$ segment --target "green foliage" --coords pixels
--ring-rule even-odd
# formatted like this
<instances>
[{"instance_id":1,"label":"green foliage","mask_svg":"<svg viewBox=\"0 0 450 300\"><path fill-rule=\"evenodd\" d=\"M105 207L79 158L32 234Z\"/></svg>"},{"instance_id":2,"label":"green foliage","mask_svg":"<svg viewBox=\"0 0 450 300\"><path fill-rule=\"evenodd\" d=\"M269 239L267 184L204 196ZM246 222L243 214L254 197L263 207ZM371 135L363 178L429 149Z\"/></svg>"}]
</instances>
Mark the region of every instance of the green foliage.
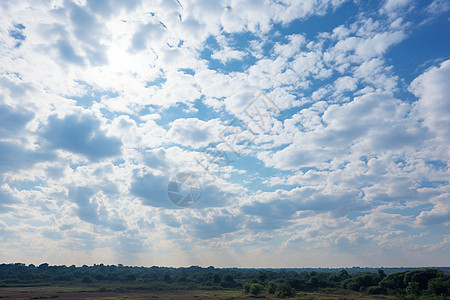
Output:
<instances>
[{"instance_id":1,"label":"green foliage","mask_svg":"<svg viewBox=\"0 0 450 300\"><path fill-rule=\"evenodd\" d=\"M339 272L339 276L340 280L344 280L349 278L350 276L346 270L342 270Z\"/></svg>"},{"instance_id":2,"label":"green foliage","mask_svg":"<svg viewBox=\"0 0 450 300\"><path fill-rule=\"evenodd\" d=\"M89 276L84 276L82 280L82 283L92 283L93 281L91 277Z\"/></svg>"},{"instance_id":3,"label":"green foliage","mask_svg":"<svg viewBox=\"0 0 450 300\"><path fill-rule=\"evenodd\" d=\"M416 270L393 273L385 277L379 284L379 286L387 290L390 295L402 297L406 294L411 297L415 298L423 294L425 290L434 295L441 295L439 293L440 289L436 285L437 289L429 286L433 286L433 282L440 282L439 278L445 279L442 271L435 269L425 269L423 270ZM443 290L445 290L444 286Z\"/></svg>"},{"instance_id":4,"label":"green foliage","mask_svg":"<svg viewBox=\"0 0 450 300\"><path fill-rule=\"evenodd\" d=\"M264 286L258 283L253 283L250 285L249 292L252 295L259 295L264 288Z\"/></svg>"},{"instance_id":5,"label":"green foliage","mask_svg":"<svg viewBox=\"0 0 450 300\"><path fill-rule=\"evenodd\" d=\"M25 286L43 286L60 285L92 287L99 288L104 287L107 291L140 289L155 290L193 290L197 289L218 291L233 289L237 291L242 288L246 294L258 295L264 290L268 293L280 297L289 297L297 292L322 292L349 295L353 293L363 293L371 295L390 295L405 299L443 299L450 296L450 276L437 269L417 269L391 273L384 270L352 268L343 270L328 270L270 269L204 268L193 266L187 268L145 267L130 267L118 265L70 266L51 266L45 263L37 266L17 263L13 264L0 264L0 286L4 287Z\"/></svg>"},{"instance_id":6,"label":"green foliage","mask_svg":"<svg viewBox=\"0 0 450 300\"><path fill-rule=\"evenodd\" d=\"M243 289L245 294L249 294L251 285L251 284L247 282L243 285Z\"/></svg>"},{"instance_id":7,"label":"green foliage","mask_svg":"<svg viewBox=\"0 0 450 300\"><path fill-rule=\"evenodd\" d=\"M376 284L375 275L373 274L361 274L347 279L343 281L343 287L354 291L365 291L368 287L377 285Z\"/></svg>"},{"instance_id":8,"label":"green foliage","mask_svg":"<svg viewBox=\"0 0 450 300\"><path fill-rule=\"evenodd\" d=\"M418 296L420 292L419 285L417 282L409 282L406 288L406 291L407 295L414 296Z\"/></svg>"},{"instance_id":9,"label":"green foliage","mask_svg":"<svg viewBox=\"0 0 450 300\"><path fill-rule=\"evenodd\" d=\"M258 274L258 281L261 281L259 282L264 283L268 278L267 274L263 271L260 271Z\"/></svg>"},{"instance_id":10,"label":"green foliage","mask_svg":"<svg viewBox=\"0 0 450 300\"><path fill-rule=\"evenodd\" d=\"M221 282L221 278L218 274L214 274L213 277L212 282L217 284Z\"/></svg>"},{"instance_id":11,"label":"green foliage","mask_svg":"<svg viewBox=\"0 0 450 300\"><path fill-rule=\"evenodd\" d=\"M366 293L370 295L376 295L387 294L387 290L379 286L371 286L367 288Z\"/></svg>"},{"instance_id":12,"label":"green foliage","mask_svg":"<svg viewBox=\"0 0 450 300\"><path fill-rule=\"evenodd\" d=\"M387 275L385 273L382 269L380 269L376 272L378 272L378 282L379 282L384 279Z\"/></svg>"},{"instance_id":13,"label":"green foliage","mask_svg":"<svg viewBox=\"0 0 450 300\"><path fill-rule=\"evenodd\" d=\"M269 282L268 283L267 288L268 294L275 294L277 287L278 287L276 283L272 281L271 281Z\"/></svg>"},{"instance_id":14,"label":"green foliage","mask_svg":"<svg viewBox=\"0 0 450 300\"><path fill-rule=\"evenodd\" d=\"M450 276L445 276L447 277L439 277L432 279L428 282L428 285L427 292L432 295L445 296L450 296Z\"/></svg>"},{"instance_id":15,"label":"green foliage","mask_svg":"<svg viewBox=\"0 0 450 300\"><path fill-rule=\"evenodd\" d=\"M294 291L290 285L286 283L282 283L278 285L276 289L275 295L280 298L290 297L294 296Z\"/></svg>"}]
</instances>

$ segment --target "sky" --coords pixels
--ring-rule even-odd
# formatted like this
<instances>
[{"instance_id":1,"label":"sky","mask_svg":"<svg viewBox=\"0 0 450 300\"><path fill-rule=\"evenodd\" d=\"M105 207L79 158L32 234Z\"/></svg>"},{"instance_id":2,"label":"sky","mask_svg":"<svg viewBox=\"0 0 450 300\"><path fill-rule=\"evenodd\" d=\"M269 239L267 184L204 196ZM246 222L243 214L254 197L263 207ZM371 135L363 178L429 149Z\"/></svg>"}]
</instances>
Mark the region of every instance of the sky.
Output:
<instances>
[{"instance_id":1,"label":"sky","mask_svg":"<svg viewBox=\"0 0 450 300\"><path fill-rule=\"evenodd\" d=\"M0 216L0 262L44 263L67 265L117 264L145 266L287 267L416 266L450 266L450 2L443 0L387 0L383 1L309 0L71 0L4 0L0 2Z\"/></svg>"}]
</instances>

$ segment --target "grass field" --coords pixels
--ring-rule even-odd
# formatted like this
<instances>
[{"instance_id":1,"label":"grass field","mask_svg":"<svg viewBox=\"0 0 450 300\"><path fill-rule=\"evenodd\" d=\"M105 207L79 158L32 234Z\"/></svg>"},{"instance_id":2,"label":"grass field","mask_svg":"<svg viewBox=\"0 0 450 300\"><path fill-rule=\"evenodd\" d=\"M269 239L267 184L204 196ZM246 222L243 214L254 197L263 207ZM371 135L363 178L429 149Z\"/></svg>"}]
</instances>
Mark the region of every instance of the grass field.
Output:
<instances>
[{"instance_id":1,"label":"grass field","mask_svg":"<svg viewBox=\"0 0 450 300\"><path fill-rule=\"evenodd\" d=\"M242 290L231 289L217 290L184 290L162 291L138 290L130 290L122 292L107 291L99 291L99 288L93 287L59 286L42 286L40 287L14 287L0 288L0 298L5 299L75 299L98 300L102 299L106 300L137 299L184 299L188 300L199 299L277 299L274 295L270 295L263 293L257 296L244 295ZM390 297L384 296L350 295L341 295L318 293L299 293L294 297L289 299L299 299L308 300L319 299L342 300L346 299L350 300L381 299L391 299Z\"/></svg>"}]
</instances>

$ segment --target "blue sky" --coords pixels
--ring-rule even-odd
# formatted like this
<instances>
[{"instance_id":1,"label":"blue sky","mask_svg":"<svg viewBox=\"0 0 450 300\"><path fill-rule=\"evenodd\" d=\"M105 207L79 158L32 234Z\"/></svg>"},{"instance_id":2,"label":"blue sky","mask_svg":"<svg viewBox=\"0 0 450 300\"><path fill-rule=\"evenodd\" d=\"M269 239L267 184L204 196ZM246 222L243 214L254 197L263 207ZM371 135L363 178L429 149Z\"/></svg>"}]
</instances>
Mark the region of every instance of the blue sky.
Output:
<instances>
[{"instance_id":1,"label":"blue sky","mask_svg":"<svg viewBox=\"0 0 450 300\"><path fill-rule=\"evenodd\" d=\"M412 266L443 266L450 260L450 84L450 3L440 0L347 1L343 0L235 0L31 1L0 1L0 238L0 261L7 262L66 264L122 263L128 265L274 267ZM173 204L167 190L178 187L173 178L191 177L201 183L201 192L191 198L196 203L185 208Z\"/></svg>"}]
</instances>

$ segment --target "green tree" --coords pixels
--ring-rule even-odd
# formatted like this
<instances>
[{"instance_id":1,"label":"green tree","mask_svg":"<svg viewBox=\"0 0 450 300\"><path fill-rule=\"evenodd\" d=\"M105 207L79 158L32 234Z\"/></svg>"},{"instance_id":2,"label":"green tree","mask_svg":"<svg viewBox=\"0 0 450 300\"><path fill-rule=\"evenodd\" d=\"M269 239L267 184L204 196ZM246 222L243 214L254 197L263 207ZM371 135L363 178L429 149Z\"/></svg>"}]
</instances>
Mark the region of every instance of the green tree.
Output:
<instances>
[{"instance_id":1,"label":"green tree","mask_svg":"<svg viewBox=\"0 0 450 300\"><path fill-rule=\"evenodd\" d=\"M341 281L349 278L350 277L347 271L343 269L343 270L340 271L339 276L341 280Z\"/></svg>"},{"instance_id":2,"label":"green tree","mask_svg":"<svg viewBox=\"0 0 450 300\"><path fill-rule=\"evenodd\" d=\"M285 283L281 283L281 284L277 286L276 292L275 295L280 298L290 297L294 296L294 292L292 288L289 284Z\"/></svg>"},{"instance_id":3,"label":"green tree","mask_svg":"<svg viewBox=\"0 0 450 300\"><path fill-rule=\"evenodd\" d=\"M250 287L249 292L252 295L259 295L264 288L264 286L258 283L252 283Z\"/></svg>"},{"instance_id":4,"label":"green tree","mask_svg":"<svg viewBox=\"0 0 450 300\"><path fill-rule=\"evenodd\" d=\"M275 282L271 281L269 283L268 281L267 289L269 294L275 294L277 288L277 284Z\"/></svg>"},{"instance_id":5,"label":"green tree","mask_svg":"<svg viewBox=\"0 0 450 300\"><path fill-rule=\"evenodd\" d=\"M372 295L379 295L383 294L383 295L387 293L386 289L383 288L379 286L371 286L367 288L366 293Z\"/></svg>"},{"instance_id":6,"label":"green tree","mask_svg":"<svg viewBox=\"0 0 450 300\"><path fill-rule=\"evenodd\" d=\"M420 292L419 288L419 284L416 282L409 282L406 288L406 293L411 296L417 297L418 296Z\"/></svg>"},{"instance_id":7,"label":"green tree","mask_svg":"<svg viewBox=\"0 0 450 300\"><path fill-rule=\"evenodd\" d=\"M427 291L431 294L433 295L444 296L450 296L450 277L449 275L447 280L446 280L442 277L435 278L430 280L428 283L428 287Z\"/></svg>"},{"instance_id":8,"label":"green tree","mask_svg":"<svg viewBox=\"0 0 450 300\"><path fill-rule=\"evenodd\" d=\"M379 282L385 278L386 276L385 272L381 269L379 269L378 272L378 282Z\"/></svg>"},{"instance_id":9,"label":"green tree","mask_svg":"<svg viewBox=\"0 0 450 300\"><path fill-rule=\"evenodd\" d=\"M212 279L213 283L219 283L221 282L221 278L218 274L214 274Z\"/></svg>"},{"instance_id":10,"label":"green tree","mask_svg":"<svg viewBox=\"0 0 450 300\"><path fill-rule=\"evenodd\" d=\"M249 294L251 285L251 284L247 282L243 285L243 289L245 294Z\"/></svg>"}]
</instances>

